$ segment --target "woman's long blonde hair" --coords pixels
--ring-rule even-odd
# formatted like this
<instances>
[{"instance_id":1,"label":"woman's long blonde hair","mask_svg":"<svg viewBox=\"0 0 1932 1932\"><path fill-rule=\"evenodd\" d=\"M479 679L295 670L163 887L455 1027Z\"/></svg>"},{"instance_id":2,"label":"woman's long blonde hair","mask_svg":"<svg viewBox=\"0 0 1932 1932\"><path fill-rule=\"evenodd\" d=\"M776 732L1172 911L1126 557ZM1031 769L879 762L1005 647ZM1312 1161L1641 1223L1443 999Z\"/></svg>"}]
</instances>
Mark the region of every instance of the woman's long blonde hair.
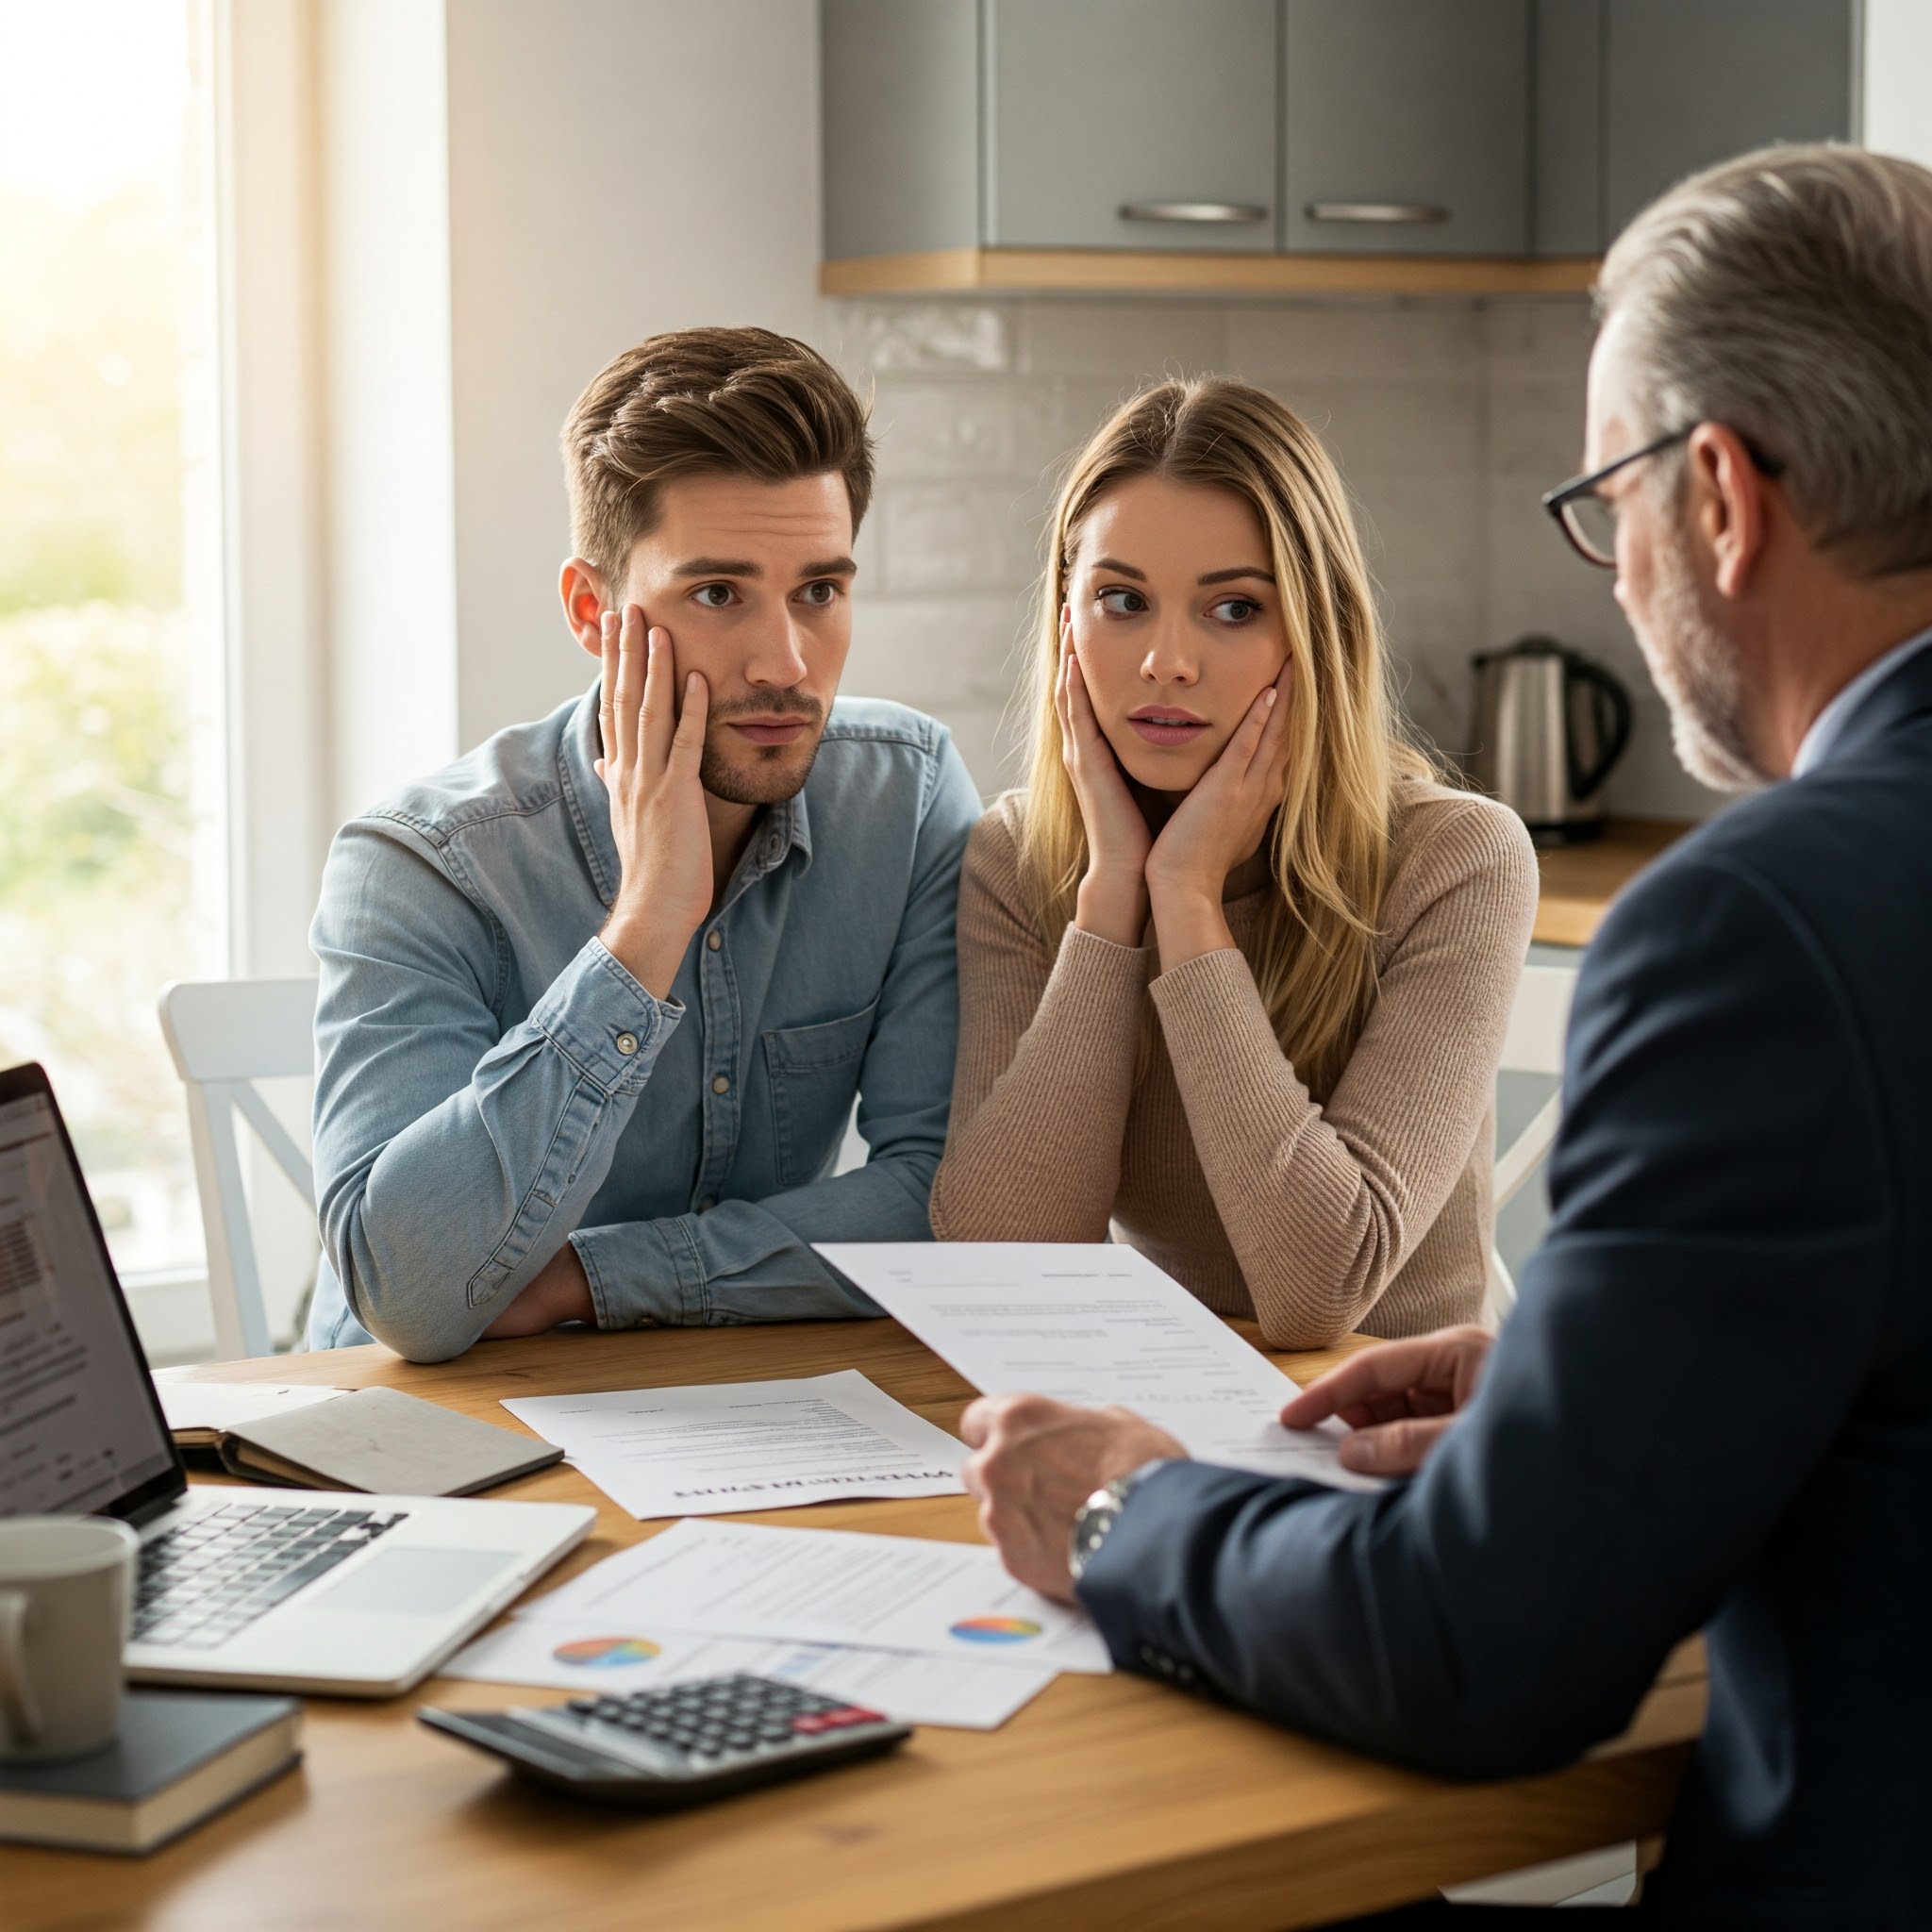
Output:
<instances>
[{"instance_id":1,"label":"woman's long blonde hair","mask_svg":"<svg viewBox=\"0 0 1932 1932\"><path fill-rule=\"evenodd\" d=\"M1055 939L1072 920L1088 853L1081 812L1064 761L1054 693L1069 576L1084 522L1103 494L1128 478L1147 475L1229 490L1252 506L1269 541L1293 675L1288 695L1289 755L1281 807L1273 823L1269 858L1274 886L1253 966L1278 1042L1314 1095L1325 1100L1347 1062L1375 997L1374 947L1389 863L1392 793L1398 779L1434 776L1430 761L1397 734L1371 587L1341 479L1319 440L1289 408L1264 392L1230 379L1164 381L1124 403L1074 461L1059 493L1043 585L1034 670L1036 691L1029 791L1021 847L1022 876L1043 933Z\"/></svg>"}]
</instances>

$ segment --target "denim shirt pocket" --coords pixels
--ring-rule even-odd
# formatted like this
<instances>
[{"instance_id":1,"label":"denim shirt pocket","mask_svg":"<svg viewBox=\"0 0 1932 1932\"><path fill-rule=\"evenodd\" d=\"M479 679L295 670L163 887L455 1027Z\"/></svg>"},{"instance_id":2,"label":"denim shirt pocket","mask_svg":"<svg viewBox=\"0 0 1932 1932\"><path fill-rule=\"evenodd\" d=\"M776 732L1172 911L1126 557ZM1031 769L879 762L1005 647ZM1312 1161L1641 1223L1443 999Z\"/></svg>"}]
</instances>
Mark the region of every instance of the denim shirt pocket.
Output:
<instances>
[{"instance_id":1,"label":"denim shirt pocket","mask_svg":"<svg viewBox=\"0 0 1932 1932\"><path fill-rule=\"evenodd\" d=\"M878 1004L876 999L858 1013L815 1024L762 1031L761 1040L771 1103L777 1177L783 1186L804 1185L819 1177L836 1157L858 1088L864 1054L871 1039Z\"/></svg>"}]
</instances>

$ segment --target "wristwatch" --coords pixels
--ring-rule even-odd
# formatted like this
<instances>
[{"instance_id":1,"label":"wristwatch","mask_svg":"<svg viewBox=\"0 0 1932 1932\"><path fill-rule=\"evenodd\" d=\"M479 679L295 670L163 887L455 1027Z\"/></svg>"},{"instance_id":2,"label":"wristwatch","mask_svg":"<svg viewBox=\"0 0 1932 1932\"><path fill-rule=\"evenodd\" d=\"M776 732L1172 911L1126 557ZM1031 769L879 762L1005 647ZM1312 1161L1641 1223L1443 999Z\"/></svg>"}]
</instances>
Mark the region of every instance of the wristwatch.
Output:
<instances>
[{"instance_id":1,"label":"wristwatch","mask_svg":"<svg viewBox=\"0 0 1932 1932\"><path fill-rule=\"evenodd\" d=\"M1070 1535L1068 1564L1072 1579L1077 1585L1089 1564L1109 1535L1134 1488L1147 1475L1172 1458L1158 1457L1150 1460L1124 1476L1113 1480L1092 1492L1074 1516Z\"/></svg>"}]
</instances>

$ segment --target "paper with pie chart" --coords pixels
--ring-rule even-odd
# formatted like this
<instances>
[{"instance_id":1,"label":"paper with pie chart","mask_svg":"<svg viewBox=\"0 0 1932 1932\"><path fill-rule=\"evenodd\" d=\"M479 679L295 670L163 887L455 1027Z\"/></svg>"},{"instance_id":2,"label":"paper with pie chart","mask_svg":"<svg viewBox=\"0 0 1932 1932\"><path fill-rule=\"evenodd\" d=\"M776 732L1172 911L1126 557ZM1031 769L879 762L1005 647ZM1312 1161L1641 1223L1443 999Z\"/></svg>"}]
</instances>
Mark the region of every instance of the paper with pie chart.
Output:
<instances>
[{"instance_id":1,"label":"paper with pie chart","mask_svg":"<svg viewBox=\"0 0 1932 1932\"><path fill-rule=\"evenodd\" d=\"M816 1251L985 1394L1037 1393L1081 1405L1122 1404L1170 1431L1200 1460L1350 1490L1379 1490L1382 1481L1346 1470L1339 1460L1340 1423L1307 1431L1287 1431L1276 1418L1297 1386L1173 1277L1125 1243L931 1242L927 1243L815 1243Z\"/></svg>"},{"instance_id":2,"label":"paper with pie chart","mask_svg":"<svg viewBox=\"0 0 1932 1932\"><path fill-rule=\"evenodd\" d=\"M995 1728L1043 1690L1055 1675L1053 1669L990 1666L913 1653L685 1634L656 1628L648 1638L632 1626L556 1621L522 1612L471 1643L442 1667L443 1674L497 1682L539 1686L579 1694L624 1695L719 1674L752 1674L855 1702L913 1724L980 1729Z\"/></svg>"},{"instance_id":3,"label":"paper with pie chart","mask_svg":"<svg viewBox=\"0 0 1932 1932\"><path fill-rule=\"evenodd\" d=\"M1085 1614L1013 1582L990 1546L916 1539L687 1519L648 1541L622 1551L530 1605L519 1617L620 1634L626 1629L869 1648L952 1659L953 1663L1101 1674L1112 1669L1105 1643Z\"/></svg>"}]
</instances>

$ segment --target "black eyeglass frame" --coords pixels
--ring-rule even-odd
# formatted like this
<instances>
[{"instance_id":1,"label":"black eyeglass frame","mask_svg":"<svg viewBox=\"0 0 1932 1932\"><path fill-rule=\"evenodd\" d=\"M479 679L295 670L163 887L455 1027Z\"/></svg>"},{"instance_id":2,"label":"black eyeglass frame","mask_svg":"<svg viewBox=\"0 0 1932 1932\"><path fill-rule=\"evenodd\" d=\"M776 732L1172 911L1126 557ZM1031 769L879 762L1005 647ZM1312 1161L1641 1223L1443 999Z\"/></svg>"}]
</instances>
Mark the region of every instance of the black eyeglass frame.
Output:
<instances>
[{"instance_id":1,"label":"black eyeglass frame","mask_svg":"<svg viewBox=\"0 0 1932 1932\"><path fill-rule=\"evenodd\" d=\"M1687 441L1701 425L1701 419L1658 437L1593 472L1577 476L1543 494L1541 501L1574 551L1588 563L1600 568L1616 569L1616 558L1600 556L1574 525L1567 511L1571 503L1595 494L1604 481L1630 465ZM1771 479L1781 477L1786 468L1784 461L1760 448L1754 440L1734 429L1755 467Z\"/></svg>"}]
</instances>

